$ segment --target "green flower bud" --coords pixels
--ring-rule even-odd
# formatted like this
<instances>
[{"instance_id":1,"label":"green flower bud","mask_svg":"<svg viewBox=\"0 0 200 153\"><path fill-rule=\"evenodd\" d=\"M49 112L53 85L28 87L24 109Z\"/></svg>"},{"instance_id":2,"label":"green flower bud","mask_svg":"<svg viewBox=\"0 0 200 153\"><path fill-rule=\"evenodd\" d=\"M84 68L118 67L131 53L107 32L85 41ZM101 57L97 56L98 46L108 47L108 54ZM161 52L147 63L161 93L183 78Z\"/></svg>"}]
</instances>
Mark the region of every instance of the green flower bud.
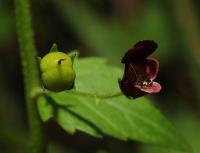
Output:
<instances>
[{"instance_id":1,"label":"green flower bud","mask_svg":"<svg viewBox=\"0 0 200 153\"><path fill-rule=\"evenodd\" d=\"M40 65L41 77L44 87L49 90L57 92L70 89L72 88L74 83L75 77L75 73L73 69L73 64L71 58L66 54L62 52L58 52L51 52L44 56L41 60Z\"/></svg>"}]
</instances>

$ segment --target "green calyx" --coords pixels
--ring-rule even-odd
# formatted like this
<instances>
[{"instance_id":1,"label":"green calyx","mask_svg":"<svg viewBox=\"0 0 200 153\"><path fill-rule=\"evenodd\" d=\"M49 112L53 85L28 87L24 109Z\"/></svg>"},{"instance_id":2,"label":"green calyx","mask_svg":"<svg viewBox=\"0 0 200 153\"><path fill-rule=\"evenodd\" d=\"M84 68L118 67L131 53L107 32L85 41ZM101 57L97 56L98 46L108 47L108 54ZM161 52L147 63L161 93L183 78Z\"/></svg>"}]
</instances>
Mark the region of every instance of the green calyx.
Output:
<instances>
[{"instance_id":1,"label":"green calyx","mask_svg":"<svg viewBox=\"0 0 200 153\"><path fill-rule=\"evenodd\" d=\"M57 92L71 89L73 87L75 78L75 72L73 68L73 60L68 54L61 52L57 50L57 45L55 44L54 43L49 53L44 56L41 60L40 65L41 76L42 82L45 88L49 90Z\"/></svg>"}]
</instances>

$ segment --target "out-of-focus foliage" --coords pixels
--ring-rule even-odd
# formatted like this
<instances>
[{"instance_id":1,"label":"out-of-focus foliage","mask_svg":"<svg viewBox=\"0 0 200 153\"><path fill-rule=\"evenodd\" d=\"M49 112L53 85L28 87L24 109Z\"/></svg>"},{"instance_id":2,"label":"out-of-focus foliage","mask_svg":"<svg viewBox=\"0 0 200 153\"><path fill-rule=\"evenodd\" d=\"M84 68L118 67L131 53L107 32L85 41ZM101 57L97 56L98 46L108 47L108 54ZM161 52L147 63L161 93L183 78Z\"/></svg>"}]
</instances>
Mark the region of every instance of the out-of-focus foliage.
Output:
<instances>
[{"instance_id":1,"label":"out-of-focus foliage","mask_svg":"<svg viewBox=\"0 0 200 153\"><path fill-rule=\"evenodd\" d=\"M11 19L13 11L11 14L10 10L7 9L6 5L3 4L5 3L1 3L0 8L0 42L3 43L9 42L9 40L13 34L14 32L14 20Z\"/></svg>"},{"instance_id":2,"label":"out-of-focus foliage","mask_svg":"<svg viewBox=\"0 0 200 153\"><path fill-rule=\"evenodd\" d=\"M79 2L71 0L63 1L59 0L55 2L55 3L59 12L64 19L64 21L72 27L75 33L81 40L95 52L100 55L106 56L112 59L117 60L121 57L124 52L133 46L133 44L139 40L150 39L156 40L159 45L159 50L156 55L163 61L169 59L173 54L173 49L169 50L169 48L172 48L174 43L173 37L170 33L171 28L169 15L165 11L166 8L162 9L162 4L158 3L147 2L143 9L141 14L134 19L130 18L126 24L120 23L119 21L108 18L104 18L93 8L84 2ZM81 18L83 20L78 20Z\"/></svg>"}]
</instances>

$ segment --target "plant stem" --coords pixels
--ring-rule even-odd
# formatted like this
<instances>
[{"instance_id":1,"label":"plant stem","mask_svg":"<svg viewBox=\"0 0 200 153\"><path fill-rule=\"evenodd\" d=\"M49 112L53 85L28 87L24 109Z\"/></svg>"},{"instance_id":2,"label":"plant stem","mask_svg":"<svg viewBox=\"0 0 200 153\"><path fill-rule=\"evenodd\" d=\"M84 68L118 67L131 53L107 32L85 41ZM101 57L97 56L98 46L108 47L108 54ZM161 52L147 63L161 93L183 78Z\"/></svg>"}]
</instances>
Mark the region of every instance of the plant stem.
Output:
<instances>
[{"instance_id":1,"label":"plant stem","mask_svg":"<svg viewBox=\"0 0 200 153\"><path fill-rule=\"evenodd\" d=\"M46 145L45 134L43 124L40 118L36 107L37 103L36 104L37 99L33 96L35 91L40 88L40 82L38 69L37 64L37 60L36 55L37 57L36 49L34 43L32 27L31 18L30 7L29 0L15 0L16 25L17 32L18 36L18 40L20 49L20 55L22 63L24 81L25 89L26 103L27 109L30 134L30 141L29 138L30 144L30 148L29 152L32 153L45 153L46 151Z\"/></svg>"}]
</instances>

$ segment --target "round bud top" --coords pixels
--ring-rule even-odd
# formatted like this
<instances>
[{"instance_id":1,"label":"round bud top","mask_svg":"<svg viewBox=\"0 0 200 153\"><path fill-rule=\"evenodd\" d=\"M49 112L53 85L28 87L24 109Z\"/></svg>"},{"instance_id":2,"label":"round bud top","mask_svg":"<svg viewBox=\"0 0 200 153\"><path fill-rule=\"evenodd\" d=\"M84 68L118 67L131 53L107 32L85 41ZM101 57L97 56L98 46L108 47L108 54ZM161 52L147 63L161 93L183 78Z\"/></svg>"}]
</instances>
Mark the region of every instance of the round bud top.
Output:
<instances>
[{"instance_id":1,"label":"round bud top","mask_svg":"<svg viewBox=\"0 0 200 153\"><path fill-rule=\"evenodd\" d=\"M40 68L41 73L41 77L44 87L52 91L57 91L55 92L71 89L74 83L75 77L75 73L73 69L73 66L71 58L66 54L62 52L50 52L41 59Z\"/></svg>"}]
</instances>

